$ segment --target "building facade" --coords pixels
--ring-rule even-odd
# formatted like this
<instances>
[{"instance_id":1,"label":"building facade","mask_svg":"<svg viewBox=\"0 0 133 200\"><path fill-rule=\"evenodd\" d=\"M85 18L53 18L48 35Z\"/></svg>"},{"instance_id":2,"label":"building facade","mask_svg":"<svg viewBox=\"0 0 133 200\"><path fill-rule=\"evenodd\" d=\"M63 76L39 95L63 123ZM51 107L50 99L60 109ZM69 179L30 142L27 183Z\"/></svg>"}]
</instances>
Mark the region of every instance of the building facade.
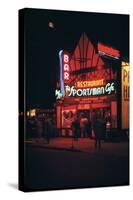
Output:
<instances>
[{"instance_id":1,"label":"building facade","mask_svg":"<svg viewBox=\"0 0 133 200\"><path fill-rule=\"evenodd\" d=\"M119 51L109 46L106 46L101 43L95 46L85 33L83 33L74 51L69 53L63 50L59 52L60 68L60 78L56 92L56 106L57 124L57 128L60 129L60 134L63 136L72 135L71 125L76 115L80 119L83 115L93 124L94 119L97 115L103 117L106 121L106 126L107 130L118 130L122 129L125 117L122 116L122 91L122 81L123 73L121 64L120 53ZM129 127L129 121L127 121L125 127L127 130ZM129 98L126 104L128 113L129 106L128 104ZM126 117L129 119L128 114Z\"/></svg>"}]
</instances>

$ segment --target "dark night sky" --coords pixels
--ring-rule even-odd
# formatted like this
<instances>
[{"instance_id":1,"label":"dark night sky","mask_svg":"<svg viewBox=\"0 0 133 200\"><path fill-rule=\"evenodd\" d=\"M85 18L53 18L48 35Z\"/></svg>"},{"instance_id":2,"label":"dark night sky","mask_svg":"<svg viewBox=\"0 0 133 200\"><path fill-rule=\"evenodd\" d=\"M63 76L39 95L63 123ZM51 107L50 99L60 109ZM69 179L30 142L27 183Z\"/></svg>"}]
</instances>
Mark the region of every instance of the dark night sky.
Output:
<instances>
[{"instance_id":1,"label":"dark night sky","mask_svg":"<svg viewBox=\"0 0 133 200\"><path fill-rule=\"evenodd\" d=\"M60 49L68 50L71 54L79 40L80 36L85 31L92 42L96 47L98 41L102 42L115 48L120 50L122 57L128 57L129 53L129 15L100 14L96 13L89 13L55 11L35 9L25 9L25 23L24 21L25 29L26 65L26 94L27 108L51 108L55 99L54 93L58 74L58 53ZM48 26L49 21L52 21L54 25L53 29Z\"/></svg>"}]
</instances>

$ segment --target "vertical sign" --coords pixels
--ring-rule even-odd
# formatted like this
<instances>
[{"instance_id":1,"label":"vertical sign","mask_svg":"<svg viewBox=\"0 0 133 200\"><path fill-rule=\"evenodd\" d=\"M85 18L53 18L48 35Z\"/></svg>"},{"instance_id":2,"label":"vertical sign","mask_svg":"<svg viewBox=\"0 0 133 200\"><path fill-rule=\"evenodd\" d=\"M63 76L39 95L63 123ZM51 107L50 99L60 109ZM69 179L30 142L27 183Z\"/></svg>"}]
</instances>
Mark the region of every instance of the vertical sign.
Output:
<instances>
[{"instance_id":1,"label":"vertical sign","mask_svg":"<svg viewBox=\"0 0 133 200\"><path fill-rule=\"evenodd\" d=\"M65 95L64 88L64 83L67 83L68 82L70 78L70 74L69 61L69 57L68 53L67 53L62 50L59 51L59 56L60 72L60 84L61 94L60 91L56 91L56 96L58 96L58 98L59 98Z\"/></svg>"},{"instance_id":2,"label":"vertical sign","mask_svg":"<svg viewBox=\"0 0 133 200\"><path fill-rule=\"evenodd\" d=\"M123 62L122 63L122 129L128 129L129 127L129 63Z\"/></svg>"},{"instance_id":3,"label":"vertical sign","mask_svg":"<svg viewBox=\"0 0 133 200\"><path fill-rule=\"evenodd\" d=\"M69 61L69 57L68 53L64 52L63 53L62 61L63 65L63 72L62 70L63 74L62 72L62 77L64 81L64 83L67 83L68 82L70 78L70 74Z\"/></svg>"}]
</instances>

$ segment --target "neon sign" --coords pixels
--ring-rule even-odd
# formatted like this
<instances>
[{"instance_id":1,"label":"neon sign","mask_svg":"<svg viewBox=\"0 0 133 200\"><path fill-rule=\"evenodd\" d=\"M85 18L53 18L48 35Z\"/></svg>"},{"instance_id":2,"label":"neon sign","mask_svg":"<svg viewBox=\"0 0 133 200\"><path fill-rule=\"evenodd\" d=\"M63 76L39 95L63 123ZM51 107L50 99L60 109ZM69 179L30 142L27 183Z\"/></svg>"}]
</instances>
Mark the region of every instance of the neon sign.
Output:
<instances>
[{"instance_id":1,"label":"neon sign","mask_svg":"<svg viewBox=\"0 0 133 200\"><path fill-rule=\"evenodd\" d=\"M61 92L61 91L56 89L55 92L56 99L61 99L62 95L63 96Z\"/></svg>"},{"instance_id":2,"label":"neon sign","mask_svg":"<svg viewBox=\"0 0 133 200\"><path fill-rule=\"evenodd\" d=\"M86 81L77 81L75 85L76 87L81 88L92 87L96 86L100 86L104 85L104 79L98 79L100 80Z\"/></svg>"},{"instance_id":3,"label":"neon sign","mask_svg":"<svg viewBox=\"0 0 133 200\"><path fill-rule=\"evenodd\" d=\"M75 97L76 96L80 97L85 96L94 96L105 95L109 95L113 93L114 91L115 93L115 86L114 82L110 82L112 83L108 83L104 86L99 87L89 88L78 89L73 86L71 87L67 85L66 87L65 85L65 95L69 97L71 96Z\"/></svg>"},{"instance_id":4,"label":"neon sign","mask_svg":"<svg viewBox=\"0 0 133 200\"><path fill-rule=\"evenodd\" d=\"M68 82L70 77L69 60L69 55L66 53L62 51L64 50L60 50L59 53L59 57L60 71L60 83L61 95L64 96L64 83L67 83Z\"/></svg>"},{"instance_id":5,"label":"neon sign","mask_svg":"<svg viewBox=\"0 0 133 200\"><path fill-rule=\"evenodd\" d=\"M75 88L75 86L71 86L67 85L65 87L65 92L64 96L69 97L82 97L93 96L108 95L114 94L116 90L115 83L113 82L108 82L106 85L97 87L80 88ZM56 89L55 93L56 97L56 99L61 99L63 95L62 95L61 91Z\"/></svg>"},{"instance_id":6,"label":"neon sign","mask_svg":"<svg viewBox=\"0 0 133 200\"><path fill-rule=\"evenodd\" d=\"M120 54L119 50L117 50L111 47L106 46L101 43L98 43L98 50L99 54L104 55L117 59L119 59L120 55Z\"/></svg>"},{"instance_id":7,"label":"neon sign","mask_svg":"<svg viewBox=\"0 0 133 200\"><path fill-rule=\"evenodd\" d=\"M70 77L70 73L69 64L69 58L68 54L64 53L63 56L63 72L62 76L63 74L63 79L65 83L69 81Z\"/></svg>"}]
</instances>

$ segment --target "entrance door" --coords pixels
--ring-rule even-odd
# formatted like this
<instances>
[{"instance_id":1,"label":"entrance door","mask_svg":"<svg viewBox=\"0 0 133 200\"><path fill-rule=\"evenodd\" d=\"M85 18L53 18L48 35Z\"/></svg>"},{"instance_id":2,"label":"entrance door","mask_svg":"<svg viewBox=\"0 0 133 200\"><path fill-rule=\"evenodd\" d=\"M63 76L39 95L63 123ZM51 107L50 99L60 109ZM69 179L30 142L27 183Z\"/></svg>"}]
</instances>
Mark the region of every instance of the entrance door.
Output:
<instances>
[{"instance_id":1,"label":"entrance door","mask_svg":"<svg viewBox=\"0 0 133 200\"><path fill-rule=\"evenodd\" d=\"M111 108L109 107L103 107L105 108L100 108L92 109L90 114L91 116L92 122L94 119L94 118L99 116L104 118L106 121L111 121Z\"/></svg>"},{"instance_id":2,"label":"entrance door","mask_svg":"<svg viewBox=\"0 0 133 200\"><path fill-rule=\"evenodd\" d=\"M77 115L79 118L83 117L87 117L85 118L90 119L90 110L89 109L85 109L83 110L79 110L77 111Z\"/></svg>"},{"instance_id":3,"label":"entrance door","mask_svg":"<svg viewBox=\"0 0 133 200\"><path fill-rule=\"evenodd\" d=\"M105 107L103 108L98 108L88 109L78 110L77 112L77 116L80 118L83 116L87 118L93 122L95 118L99 116L102 117L107 121L111 122L111 108L109 107Z\"/></svg>"}]
</instances>

